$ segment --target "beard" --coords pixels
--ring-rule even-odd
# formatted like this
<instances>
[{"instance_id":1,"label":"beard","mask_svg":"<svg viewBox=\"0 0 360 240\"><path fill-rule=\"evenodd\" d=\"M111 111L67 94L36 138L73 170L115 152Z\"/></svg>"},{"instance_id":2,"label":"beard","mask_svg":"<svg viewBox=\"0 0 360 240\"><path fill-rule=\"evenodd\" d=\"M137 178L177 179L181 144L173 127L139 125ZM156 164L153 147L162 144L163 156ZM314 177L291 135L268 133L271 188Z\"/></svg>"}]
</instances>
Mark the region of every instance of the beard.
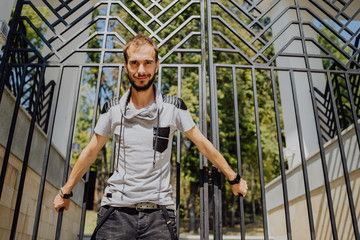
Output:
<instances>
[{"instance_id":1,"label":"beard","mask_svg":"<svg viewBox=\"0 0 360 240\"><path fill-rule=\"evenodd\" d=\"M139 91L144 91L150 88L154 82L155 80L155 72L153 76L145 86L141 86L135 85L137 84L133 81L132 77L128 76L129 78L129 80L132 86L135 90L141 92Z\"/></svg>"}]
</instances>

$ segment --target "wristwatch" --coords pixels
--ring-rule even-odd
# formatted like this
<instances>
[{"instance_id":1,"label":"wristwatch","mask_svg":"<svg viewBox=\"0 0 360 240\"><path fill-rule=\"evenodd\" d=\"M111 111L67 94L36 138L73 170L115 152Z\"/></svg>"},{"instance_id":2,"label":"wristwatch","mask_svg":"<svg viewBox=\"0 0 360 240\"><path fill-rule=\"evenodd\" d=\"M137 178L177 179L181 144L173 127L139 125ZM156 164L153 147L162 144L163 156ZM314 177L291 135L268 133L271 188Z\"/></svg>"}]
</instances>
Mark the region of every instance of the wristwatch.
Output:
<instances>
[{"instance_id":1,"label":"wristwatch","mask_svg":"<svg viewBox=\"0 0 360 240\"><path fill-rule=\"evenodd\" d=\"M63 193L62 189L60 187L59 192L60 196L64 199L70 199L73 195L72 191L70 192L72 193L68 194Z\"/></svg>"},{"instance_id":2,"label":"wristwatch","mask_svg":"<svg viewBox=\"0 0 360 240\"><path fill-rule=\"evenodd\" d=\"M239 174L240 173L237 173L235 179L234 178L231 182L228 178L227 182L228 181L230 185L238 184L239 183L241 178Z\"/></svg>"}]
</instances>

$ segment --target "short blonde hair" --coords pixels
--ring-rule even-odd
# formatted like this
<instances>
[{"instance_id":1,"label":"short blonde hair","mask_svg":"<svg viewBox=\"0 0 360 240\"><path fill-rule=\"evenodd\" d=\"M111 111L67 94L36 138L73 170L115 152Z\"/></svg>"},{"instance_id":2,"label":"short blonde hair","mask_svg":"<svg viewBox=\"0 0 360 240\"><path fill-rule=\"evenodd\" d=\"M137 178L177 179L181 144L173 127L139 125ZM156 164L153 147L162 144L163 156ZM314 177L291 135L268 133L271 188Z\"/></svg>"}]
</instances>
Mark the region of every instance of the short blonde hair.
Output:
<instances>
[{"instance_id":1,"label":"short blonde hair","mask_svg":"<svg viewBox=\"0 0 360 240\"><path fill-rule=\"evenodd\" d=\"M141 46L145 44L149 44L150 45L154 48L155 54L155 60L157 63L158 57L158 51L159 53L158 47L154 41L148 37L141 33L138 34L134 36L125 44L123 49L124 57L125 62L127 63L128 59L128 54L127 54L129 46L137 46L135 47Z\"/></svg>"}]
</instances>

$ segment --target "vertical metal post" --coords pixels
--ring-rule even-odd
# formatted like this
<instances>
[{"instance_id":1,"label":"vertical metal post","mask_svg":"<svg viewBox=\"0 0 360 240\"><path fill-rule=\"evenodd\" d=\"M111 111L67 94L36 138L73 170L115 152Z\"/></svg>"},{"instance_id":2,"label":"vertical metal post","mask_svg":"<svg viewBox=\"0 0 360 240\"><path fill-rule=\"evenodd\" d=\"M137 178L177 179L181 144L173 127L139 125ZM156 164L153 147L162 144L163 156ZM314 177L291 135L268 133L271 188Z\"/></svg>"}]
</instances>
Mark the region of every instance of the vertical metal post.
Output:
<instances>
[{"instance_id":1,"label":"vertical metal post","mask_svg":"<svg viewBox=\"0 0 360 240\"><path fill-rule=\"evenodd\" d=\"M234 110L235 124L236 141L237 151L237 170L240 176L242 176L242 168L241 149L240 139L239 118L238 104L237 91L237 85L236 72L236 68L232 66L233 91ZM243 196L239 195L240 218L240 220L241 239L245 239L245 230L244 209Z\"/></svg>"},{"instance_id":2,"label":"vertical metal post","mask_svg":"<svg viewBox=\"0 0 360 240\"><path fill-rule=\"evenodd\" d=\"M200 12L201 48L201 66L199 70L199 113L200 111L199 122L200 130L207 138L207 113L206 108L207 104L206 75L206 33L205 4L205 0L200 0ZM208 198L209 194L208 189L208 163L206 158L200 153L200 158L199 162L200 166L200 240L209 240L209 203Z\"/></svg>"},{"instance_id":3,"label":"vertical metal post","mask_svg":"<svg viewBox=\"0 0 360 240\"><path fill-rule=\"evenodd\" d=\"M267 210L266 205L265 185L264 180L263 164L262 153L261 139L260 126L259 114L257 98L257 91L256 82L255 69L256 68L252 67L252 81L253 89L254 107L255 115L256 129L257 143L258 153L259 169L260 179L261 191L262 211L263 219L264 239L266 240L269 238L268 233Z\"/></svg>"},{"instance_id":4,"label":"vertical metal post","mask_svg":"<svg viewBox=\"0 0 360 240\"><path fill-rule=\"evenodd\" d=\"M113 174L114 170L114 164L118 164L114 162L116 161L115 160L116 152L115 154L116 147L116 143L115 134L113 134L112 147L111 153L110 168L110 177ZM119 66L119 71L118 75L117 88L116 97L120 97L121 82L122 78L121 79L122 71L122 66Z\"/></svg>"},{"instance_id":5,"label":"vertical metal post","mask_svg":"<svg viewBox=\"0 0 360 240\"><path fill-rule=\"evenodd\" d=\"M298 102L297 98L296 89L293 71L291 69L290 74L291 87L292 91L293 99L296 120L299 143L301 158L304 182L305 191L307 206L308 214L308 218L310 230L310 235L312 240L315 240L315 231L313 217L311 201L310 190L308 176L306 158L305 154L304 147L301 122L300 121Z\"/></svg>"},{"instance_id":6,"label":"vertical metal post","mask_svg":"<svg viewBox=\"0 0 360 240\"><path fill-rule=\"evenodd\" d=\"M52 103L50 116L48 129L47 132L47 136L43 164L41 177L37 204L34 223L33 231L32 240L36 240L37 238L38 231L40 220L41 210L46 178L47 172L50 153L53 134L55 120L57 107L61 85L63 73L63 66L61 66L59 70L57 84L56 82L55 91L53 97L54 97L54 101Z\"/></svg>"},{"instance_id":7,"label":"vertical metal post","mask_svg":"<svg viewBox=\"0 0 360 240\"><path fill-rule=\"evenodd\" d=\"M21 204L22 196L25 180L30 153L32 141L33 134L35 126L36 121L36 117L39 101L41 91L41 87L38 87L36 94L35 102L30 124L29 129L26 146L22 169L20 179L17 196L13 219L11 230L10 239L15 239L16 231L20 209ZM39 84L39 86L41 86L44 80L45 66L44 68L44 64L41 68Z\"/></svg>"},{"instance_id":8,"label":"vertical metal post","mask_svg":"<svg viewBox=\"0 0 360 240\"><path fill-rule=\"evenodd\" d=\"M181 179L181 162L180 157L181 145L180 147L181 141L180 132L178 129L177 134L177 146L176 144L177 149L176 166L176 222L177 236L179 239L180 225L180 197Z\"/></svg>"},{"instance_id":9,"label":"vertical metal post","mask_svg":"<svg viewBox=\"0 0 360 240\"><path fill-rule=\"evenodd\" d=\"M85 223L86 213L86 208L88 197L89 189L89 185L90 169L88 169L85 175L85 187L83 197L82 209L80 226L79 235L79 239L83 239ZM101 86L101 78L103 70L103 65L101 64L99 68L98 75L96 91L94 102L94 110L92 119L91 136L89 140L90 141L93 136L95 127L98 108L99 95ZM102 56L104 54L103 50L102 52ZM103 56L100 58L103 59Z\"/></svg>"},{"instance_id":10,"label":"vertical metal post","mask_svg":"<svg viewBox=\"0 0 360 240\"><path fill-rule=\"evenodd\" d=\"M177 146L176 144L177 149L176 174L177 178L176 185L176 212L177 213L176 226L178 230L177 232L177 236L179 239L180 219L180 195L181 177L180 179L181 173L181 133L178 129L177 134ZM177 67L177 93L178 97L181 97L181 67Z\"/></svg>"},{"instance_id":11,"label":"vertical metal post","mask_svg":"<svg viewBox=\"0 0 360 240\"><path fill-rule=\"evenodd\" d=\"M79 67L78 78L78 82L76 86L74 100L72 110L71 120L69 132L65 162L62 185L66 183L68 176L71 159L72 153L72 146L74 133L77 111L78 101L83 72L83 67L81 66ZM57 226L56 230L55 237L56 240L60 239L61 229L62 220L63 216L63 209L61 209L58 214Z\"/></svg>"},{"instance_id":12,"label":"vertical metal post","mask_svg":"<svg viewBox=\"0 0 360 240\"><path fill-rule=\"evenodd\" d=\"M276 122L277 136L279 153L280 161L281 179L282 183L283 196L285 215L287 234L287 239L290 240L292 239L291 227L290 218L289 203L288 196L286 179L285 164L283 152L283 147L281 131L280 120L279 108L277 96L277 91L275 77L274 71L275 70L271 69L271 75L272 87L274 103L275 116Z\"/></svg>"},{"instance_id":13,"label":"vertical metal post","mask_svg":"<svg viewBox=\"0 0 360 240\"><path fill-rule=\"evenodd\" d=\"M316 109L316 102L312 80L311 72L307 71L308 80L309 84L311 97L313 108L314 115L317 134L318 141L321 159L324 177L325 186L326 190L328 205L329 212L332 230L333 238L334 240L338 239L334 213L333 208L330 185L329 180L327 169L324 149L321 134L321 129L320 127L318 113ZM305 40L305 36L303 27L303 23L300 11L300 8L298 0L295 0L297 17L299 22L299 28L302 46L305 57L304 59L306 68L310 68L309 58L308 55L307 48ZM312 214L311 207L311 199L307 199L308 201L309 222L310 226L311 235L315 240L315 231ZM292 84L295 84L293 77L293 72L291 72L292 78L291 76ZM306 194L310 197L310 192ZM296 92L293 88L293 93ZM328 85L331 85L330 81ZM306 190L310 191L310 189Z\"/></svg>"},{"instance_id":14,"label":"vertical metal post","mask_svg":"<svg viewBox=\"0 0 360 240\"><path fill-rule=\"evenodd\" d=\"M212 29L212 22L211 5L211 1L207 1L207 9L208 43L208 68L210 88L211 121L212 141L216 149L220 150L219 149L218 117L217 89L217 86L215 76L216 69L214 65L213 58L213 49L212 42L213 44ZM214 212L214 223L215 221L214 230L214 240L222 240L222 225L221 208L219 204L221 204L221 176L219 170L214 167L212 169L212 175L214 190L214 201L215 205Z\"/></svg>"}]
</instances>

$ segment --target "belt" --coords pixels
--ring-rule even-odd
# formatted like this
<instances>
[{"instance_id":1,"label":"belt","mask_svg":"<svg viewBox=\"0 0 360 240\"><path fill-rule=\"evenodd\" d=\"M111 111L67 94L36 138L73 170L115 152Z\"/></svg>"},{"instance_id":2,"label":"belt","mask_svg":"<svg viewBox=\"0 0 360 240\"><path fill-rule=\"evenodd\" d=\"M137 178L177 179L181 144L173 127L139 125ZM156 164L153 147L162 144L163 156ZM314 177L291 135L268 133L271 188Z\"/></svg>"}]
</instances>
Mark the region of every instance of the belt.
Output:
<instances>
[{"instance_id":1,"label":"belt","mask_svg":"<svg viewBox=\"0 0 360 240\"><path fill-rule=\"evenodd\" d=\"M136 209L138 211L148 210L159 209L161 208L160 205L150 202L140 202L140 203L129 205L123 206L123 207ZM170 210L174 210L175 212L175 206L173 205L165 205L166 209Z\"/></svg>"}]
</instances>

